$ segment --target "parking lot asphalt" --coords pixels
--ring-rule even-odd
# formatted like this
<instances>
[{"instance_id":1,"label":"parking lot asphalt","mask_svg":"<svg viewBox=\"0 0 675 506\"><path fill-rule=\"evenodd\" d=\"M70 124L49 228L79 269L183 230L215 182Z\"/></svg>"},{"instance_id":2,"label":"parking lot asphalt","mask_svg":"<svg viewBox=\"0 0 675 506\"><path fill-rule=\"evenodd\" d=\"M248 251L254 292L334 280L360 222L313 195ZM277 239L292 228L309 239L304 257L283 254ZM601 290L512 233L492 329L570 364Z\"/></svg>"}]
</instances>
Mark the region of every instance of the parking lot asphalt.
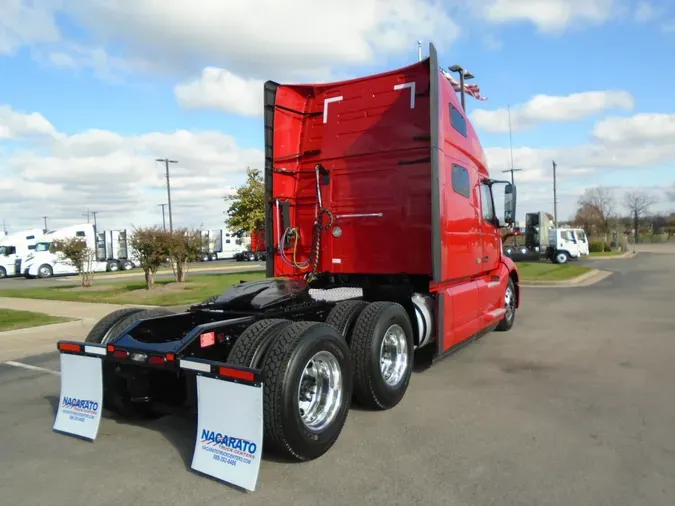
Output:
<instances>
[{"instance_id":1,"label":"parking lot asphalt","mask_svg":"<svg viewBox=\"0 0 675 506\"><path fill-rule=\"evenodd\" d=\"M675 296L675 250L666 254L644 253L626 261L597 261L598 267L615 273L593 286L581 288L523 288L523 303L511 333L492 333L414 376L402 404L387 412L369 412L353 407L340 439L329 453L314 462L296 464L264 459L256 492L246 494L189 470L196 433L194 420L181 414L139 424L104 418L95 444L51 432L59 391L58 375L0 364L0 487L4 492L2 504L98 505L150 504L173 505L219 503L231 505L377 504L602 506L672 505L675 494L675 405L672 401L672 386L675 382L675 319L672 314L672 301ZM60 367L57 353L21 358L19 362L53 371Z\"/></svg>"}]
</instances>

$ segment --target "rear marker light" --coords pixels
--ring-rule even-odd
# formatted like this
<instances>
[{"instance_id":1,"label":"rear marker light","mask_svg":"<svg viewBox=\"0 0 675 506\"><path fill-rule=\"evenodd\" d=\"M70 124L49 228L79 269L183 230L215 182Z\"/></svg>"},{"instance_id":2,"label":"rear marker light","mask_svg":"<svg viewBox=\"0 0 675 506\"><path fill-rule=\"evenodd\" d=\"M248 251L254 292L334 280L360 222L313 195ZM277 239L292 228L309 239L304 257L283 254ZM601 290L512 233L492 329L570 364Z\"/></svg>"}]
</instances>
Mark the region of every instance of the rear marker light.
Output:
<instances>
[{"instance_id":1,"label":"rear marker light","mask_svg":"<svg viewBox=\"0 0 675 506\"><path fill-rule=\"evenodd\" d=\"M83 350L82 349L81 345L70 343L60 343L57 348L61 351L66 351L79 353Z\"/></svg>"},{"instance_id":2,"label":"rear marker light","mask_svg":"<svg viewBox=\"0 0 675 506\"><path fill-rule=\"evenodd\" d=\"M172 362L176 361L175 360L175 355L172 353L168 353L166 356L166 360Z\"/></svg>"},{"instance_id":3,"label":"rear marker light","mask_svg":"<svg viewBox=\"0 0 675 506\"><path fill-rule=\"evenodd\" d=\"M113 353L115 350L115 346L113 345L109 345L107 346L107 350L109 353Z\"/></svg>"},{"instance_id":4,"label":"rear marker light","mask_svg":"<svg viewBox=\"0 0 675 506\"><path fill-rule=\"evenodd\" d=\"M219 367L218 373L220 376L247 381L253 382L255 380L255 376L253 372L243 371L236 369L225 367Z\"/></svg>"},{"instance_id":5,"label":"rear marker light","mask_svg":"<svg viewBox=\"0 0 675 506\"><path fill-rule=\"evenodd\" d=\"M215 332L211 331L213 332L208 332L200 335L200 345L202 348L214 345L215 343Z\"/></svg>"}]
</instances>

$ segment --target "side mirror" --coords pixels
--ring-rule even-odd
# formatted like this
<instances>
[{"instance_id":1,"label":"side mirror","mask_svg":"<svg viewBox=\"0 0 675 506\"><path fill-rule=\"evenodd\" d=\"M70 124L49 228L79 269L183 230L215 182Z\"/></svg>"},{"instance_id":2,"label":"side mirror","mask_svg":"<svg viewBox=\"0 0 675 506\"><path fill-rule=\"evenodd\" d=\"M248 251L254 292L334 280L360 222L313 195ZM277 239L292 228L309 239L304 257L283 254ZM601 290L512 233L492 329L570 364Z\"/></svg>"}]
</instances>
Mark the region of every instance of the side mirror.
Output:
<instances>
[{"instance_id":1,"label":"side mirror","mask_svg":"<svg viewBox=\"0 0 675 506\"><path fill-rule=\"evenodd\" d=\"M508 225L515 223L516 205L516 186L510 183L505 185L504 196L504 220Z\"/></svg>"}]
</instances>

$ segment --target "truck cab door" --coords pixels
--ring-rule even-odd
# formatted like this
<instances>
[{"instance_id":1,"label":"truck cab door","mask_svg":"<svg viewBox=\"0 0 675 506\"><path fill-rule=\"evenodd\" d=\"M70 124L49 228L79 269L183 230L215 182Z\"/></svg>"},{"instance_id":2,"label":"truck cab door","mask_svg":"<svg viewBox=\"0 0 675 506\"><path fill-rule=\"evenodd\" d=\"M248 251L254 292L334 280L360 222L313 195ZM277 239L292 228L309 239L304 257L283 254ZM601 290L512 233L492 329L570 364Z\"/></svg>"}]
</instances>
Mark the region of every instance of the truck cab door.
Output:
<instances>
[{"instance_id":1,"label":"truck cab door","mask_svg":"<svg viewBox=\"0 0 675 506\"><path fill-rule=\"evenodd\" d=\"M497 282L492 277L496 272L499 266L501 250L501 230L498 226L491 186L481 181L480 186L480 206L481 212L480 221L480 237L482 249L482 254L480 266L481 274L478 279L480 304L480 314L485 315L503 306L504 281Z\"/></svg>"}]
</instances>

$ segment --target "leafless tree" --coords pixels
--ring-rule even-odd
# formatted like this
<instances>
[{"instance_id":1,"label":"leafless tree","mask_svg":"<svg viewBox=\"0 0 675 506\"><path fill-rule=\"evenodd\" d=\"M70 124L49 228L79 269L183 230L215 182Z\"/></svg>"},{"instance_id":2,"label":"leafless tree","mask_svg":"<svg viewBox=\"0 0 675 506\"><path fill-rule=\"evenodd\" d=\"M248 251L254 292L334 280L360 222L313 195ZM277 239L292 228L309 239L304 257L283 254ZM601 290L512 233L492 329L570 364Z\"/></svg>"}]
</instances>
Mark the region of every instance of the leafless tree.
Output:
<instances>
[{"instance_id":1,"label":"leafless tree","mask_svg":"<svg viewBox=\"0 0 675 506\"><path fill-rule=\"evenodd\" d=\"M657 199L647 193L640 191L632 191L624 193L624 205L630 212L633 219L635 241L637 244L638 238L638 232L640 219L643 218L648 211L650 207L656 203Z\"/></svg>"},{"instance_id":2,"label":"leafless tree","mask_svg":"<svg viewBox=\"0 0 675 506\"><path fill-rule=\"evenodd\" d=\"M585 209L587 213L594 213L602 232L607 233L610 227L610 220L613 216L615 211L615 204L614 195L611 189L599 186L599 187L590 188L586 189L584 193L579 199L578 203L580 207Z\"/></svg>"}]
</instances>

